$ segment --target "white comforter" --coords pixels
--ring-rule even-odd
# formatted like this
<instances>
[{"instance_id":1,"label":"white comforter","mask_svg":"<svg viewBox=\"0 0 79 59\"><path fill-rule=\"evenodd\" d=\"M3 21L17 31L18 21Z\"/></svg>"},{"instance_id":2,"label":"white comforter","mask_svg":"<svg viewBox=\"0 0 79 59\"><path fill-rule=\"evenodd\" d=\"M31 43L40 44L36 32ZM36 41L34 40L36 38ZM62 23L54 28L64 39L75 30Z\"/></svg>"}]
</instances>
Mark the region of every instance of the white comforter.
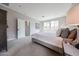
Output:
<instances>
[{"instance_id":1,"label":"white comforter","mask_svg":"<svg viewBox=\"0 0 79 59\"><path fill-rule=\"evenodd\" d=\"M62 47L62 41L64 40L61 37L56 37L56 34L55 33L37 33L32 35L32 38L35 38L35 41L39 40L38 41L41 41L44 42L50 45L53 47L54 46L54 48L51 49L55 49L55 50L58 49L59 50L59 52L61 51L59 49L62 49L63 47ZM43 44L43 43L40 43L40 44ZM55 48L56 47L56 48Z\"/></svg>"}]
</instances>

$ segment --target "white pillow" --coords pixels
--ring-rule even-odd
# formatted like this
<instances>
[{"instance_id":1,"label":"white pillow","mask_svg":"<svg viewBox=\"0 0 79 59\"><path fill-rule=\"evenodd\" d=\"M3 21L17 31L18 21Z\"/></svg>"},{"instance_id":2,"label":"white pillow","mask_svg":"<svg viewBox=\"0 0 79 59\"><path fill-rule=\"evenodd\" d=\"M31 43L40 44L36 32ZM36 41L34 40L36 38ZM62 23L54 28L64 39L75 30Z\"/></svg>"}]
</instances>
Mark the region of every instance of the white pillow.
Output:
<instances>
[{"instance_id":1,"label":"white pillow","mask_svg":"<svg viewBox=\"0 0 79 59\"><path fill-rule=\"evenodd\" d=\"M58 29L56 33L56 36L59 37L60 37L61 31L61 29Z\"/></svg>"}]
</instances>

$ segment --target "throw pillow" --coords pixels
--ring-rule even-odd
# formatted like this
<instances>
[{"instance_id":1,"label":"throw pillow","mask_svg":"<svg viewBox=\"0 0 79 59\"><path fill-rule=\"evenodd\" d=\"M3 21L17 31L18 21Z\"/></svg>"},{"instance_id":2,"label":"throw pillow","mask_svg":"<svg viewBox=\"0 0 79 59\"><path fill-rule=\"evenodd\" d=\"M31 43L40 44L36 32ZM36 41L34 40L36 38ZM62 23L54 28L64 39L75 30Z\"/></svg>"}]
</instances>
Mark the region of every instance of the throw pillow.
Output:
<instances>
[{"instance_id":1,"label":"throw pillow","mask_svg":"<svg viewBox=\"0 0 79 59\"><path fill-rule=\"evenodd\" d=\"M66 28L62 30L61 35L62 38L67 38L70 32L71 31L67 28Z\"/></svg>"},{"instance_id":2,"label":"throw pillow","mask_svg":"<svg viewBox=\"0 0 79 59\"><path fill-rule=\"evenodd\" d=\"M65 37L63 41L66 43L68 43L72 44L72 39L65 39Z\"/></svg>"},{"instance_id":3,"label":"throw pillow","mask_svg":"<svg viewBox=\"0 0 79 59\"><path fill-rule=\"evenodd\" d=\"M79 39L76 39L70 43L74 46L79 43Z\"/></svg>"},{"instance_id":4,"label":"throw pillow","mask_svg":"<svg viewBox=\"0 0 79 59\"><path fill-rule=\"evenodd\" d=\"M56 36L59 37L60 37L61 33L61 29L58 29L56 33Z\"/></svg>"},{"instance_id":5,"label":"throw pillow","mask_svg":"<svg viewBox=\"0 0 79 59\"><path fill-rule=\"evenodd\" d=\"M71 41L75 40L77 35L77 29L73 29L72 31L71 29L70 35L69 33L68 39L71 39Z\"/></svg>"}]
</instances>

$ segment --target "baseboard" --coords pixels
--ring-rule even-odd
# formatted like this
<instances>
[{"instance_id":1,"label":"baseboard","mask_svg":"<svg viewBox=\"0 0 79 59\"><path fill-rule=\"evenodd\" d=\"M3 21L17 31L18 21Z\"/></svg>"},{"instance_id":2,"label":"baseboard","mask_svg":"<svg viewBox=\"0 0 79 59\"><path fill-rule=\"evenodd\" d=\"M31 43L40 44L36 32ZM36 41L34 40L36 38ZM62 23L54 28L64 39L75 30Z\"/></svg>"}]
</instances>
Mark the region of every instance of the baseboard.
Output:
<instances>
[{"instance_id":1,"label":"baseboard","mask_svg":"<svg viewBox=\"0 0 79 59\"><path fill-rule=\"evenodd\" d=\"M7 39L7 41L16 40L16 38L11 38L13 39Z\"/></svg>"},{"instance_id":2,"label":"baseboard","mask_svg":"<svg viewBox=\"0 0 79 59\"><path fill-rule=\"evenodd\" d=\"M7 41L16 40L18 38L13 38L11 39L7 39ZM18 39L21 39L26 38L31 36L26 36Z\"/></svg>"}]
</instances>

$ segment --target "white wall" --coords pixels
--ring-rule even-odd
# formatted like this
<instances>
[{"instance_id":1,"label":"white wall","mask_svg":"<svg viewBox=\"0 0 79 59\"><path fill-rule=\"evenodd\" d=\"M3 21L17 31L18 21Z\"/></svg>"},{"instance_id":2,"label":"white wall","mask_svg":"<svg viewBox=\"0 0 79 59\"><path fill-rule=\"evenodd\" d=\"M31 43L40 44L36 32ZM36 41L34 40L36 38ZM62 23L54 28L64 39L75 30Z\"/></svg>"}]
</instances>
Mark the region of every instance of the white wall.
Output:
<instances>
[{"instance_id":1,"label":"white wall","mask_svg":"<svg viewBox=\"0 0 79 59\"><path fill-rule=\"evenodd\" d=\"M40 29L36 29L35 27L35 23L39 23L41 22L35 19L31 18L30 19L30 35L32 35L32 34L40 32Z\"/></svg>"},{"instance_id":2,"label":"white wall","mask_svg":"<svg viewBox=\"0 0 79 59\"><path fill-rule=\"evenodd\" d=\"M55 21L58 20L59 22L59 28L64 27L65 27L66 23L66 17L64 16L60 17L54 19L51 19L46 21L42 21L40 22L41 26L41 32L43 29L43 22Z\"/></svg>"},{"instance_id":3,"label":"white wall","mask_svg":"<svg viewBox=\"0 0 79 59\"><path fill-rule=\"evenodd\" d=\"M66 25L66 16L64 16L56 19L60 20L59 21L59 28L67 26Z\"/></svg>"},{"instance_id":4,"label":"white wall","mask_svg":"<svg viewBox=\"0 0 79 59\"><path fill-rule=\"evenodd\" d=\"M16 39L16 19L19 18L27 21L27 19L28 21L27 16L24 15L10 9L0 5L0 9L2 9L7 11L7 26L8 24L7 33L7 38L8 40L12 39ZM29 32L28 30L27 32ZM29 28L29 25L28 26Z\"/></svg>"}]
</instances>

